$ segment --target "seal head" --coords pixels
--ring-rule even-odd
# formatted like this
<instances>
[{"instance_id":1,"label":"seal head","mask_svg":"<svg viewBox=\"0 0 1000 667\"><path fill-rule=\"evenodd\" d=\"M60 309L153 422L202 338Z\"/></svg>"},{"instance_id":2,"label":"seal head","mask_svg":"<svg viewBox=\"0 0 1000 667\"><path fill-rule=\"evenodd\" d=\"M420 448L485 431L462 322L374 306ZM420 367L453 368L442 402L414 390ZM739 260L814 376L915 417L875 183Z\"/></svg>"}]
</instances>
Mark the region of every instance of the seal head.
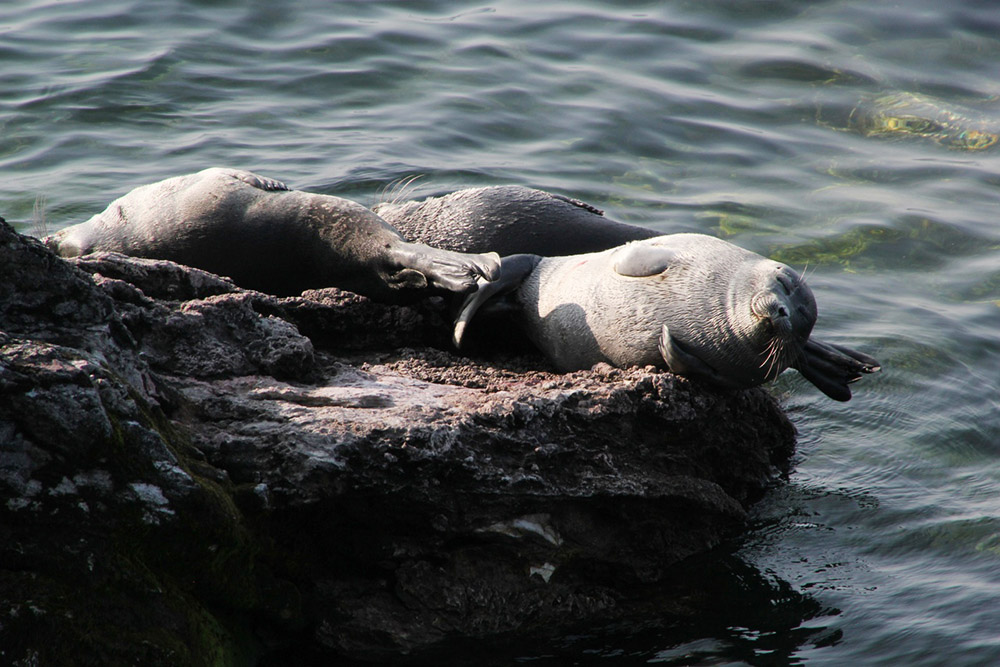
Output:
<instances>
[{"instance_id":1,"label":"seal head","mask_svg":"<svg viewBox=\"0 0 1000 667\"><path fill-rule=\"evenodd\" d=\"M658 349L669 370L678 374L705 379L719 386L738 388L753 386L772 380L796 361L811 333L817 317L817 306L812 292L799 275L788 266L758 256L754 258L745 257L733 272L726 287L724 300L719 307L724 316L713 319L711 329L707 329L685 317L672 329L666 321L661 326Z\"/></svg>"}]
</instances>

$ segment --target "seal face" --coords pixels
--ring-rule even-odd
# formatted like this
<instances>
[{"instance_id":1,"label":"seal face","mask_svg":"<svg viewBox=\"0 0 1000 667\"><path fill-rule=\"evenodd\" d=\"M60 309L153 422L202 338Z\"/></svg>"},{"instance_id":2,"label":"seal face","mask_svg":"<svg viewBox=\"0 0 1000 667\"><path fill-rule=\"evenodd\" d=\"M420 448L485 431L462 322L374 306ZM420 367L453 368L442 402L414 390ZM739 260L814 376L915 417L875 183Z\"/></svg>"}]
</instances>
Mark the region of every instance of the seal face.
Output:
<instances>
[{"instance_id":1,"label":"seal face","mask_svg":"<svg viewBox=\"0 0 1000 667\"><path fill-rule=\"evenodd\" d=\"M62 230L44 240L48 246L64 257L100 251L112 251L137 256L169 260L228 276L241 286L281 295L296 295L305 289L335 286L385 301L398 301L440 291L467 292L477 288L477 278L491 279L498 272L499 258L496 254L465 254L408 242L397 230L363 206L341 198L293 190L278 181L241 170L212 168L190 175L182 176L137 188L114 202L88 221Z\"/></svg>"}]
</instances>

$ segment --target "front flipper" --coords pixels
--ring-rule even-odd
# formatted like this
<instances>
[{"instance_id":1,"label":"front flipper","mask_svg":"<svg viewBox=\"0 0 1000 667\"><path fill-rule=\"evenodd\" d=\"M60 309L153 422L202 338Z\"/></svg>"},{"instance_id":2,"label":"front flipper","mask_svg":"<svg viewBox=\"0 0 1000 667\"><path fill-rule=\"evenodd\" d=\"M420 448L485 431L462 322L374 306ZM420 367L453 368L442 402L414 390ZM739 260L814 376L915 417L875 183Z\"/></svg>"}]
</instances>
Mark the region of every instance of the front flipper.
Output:
<instances>
[{"instance_id":1,"label":"front flipper","mask_svg":"<svg viewBox=\"0 0 1000 667\"><path fill-rule=\"evenodd\" d=\"M522 282L535 268L541 260L540 256L528 254L519 254L505 257L500 260L498 276L488 283L480 278L478 290L467 297L463 303L454 325L453 342L456 348L460 348L465 330L469 322L481 306L495 296L509 292L519 287Z\"/></svg>"},{"instance_id":2,"label":"front flipper","mask_svg":"<svg viewBox=\"0 0 1000 667\"><path fill-rule=\"evenodd\" d=\"M729 380L721 375L712 367L697 357L685 350L678 341L671 336L667 325L663 324L661 329L661 333L658 343L658 350L672 373L693 379L706 381L717 386L728 388L740 388Z\"/></svg>"},{"instance_id":3,"label":"front flipper","mask_svg":"<svg viewBox=\"0 0 1000 667\"><path fill-rule=\"evenodd\" d=\"M829 397L838 401L848 401L852 397L848 384L855 382L864 375L880 371L880 363L873 358L860 352L841 346L824 342L811 338L803 346L801 355L792 365L808 380Z\"/></svg>"},{"instance_id":4,"label":"front flipper","mask_svg":"<svg viewBox=\"0 0 1000 667\"><path fill-rule=\"evenodd\" d=\"M426 287L453 292L464 293L476 290L481 281L494 281L500 274L500 258L497 253L475 254L460 253L431 247L420 244L406 244L405 248L397 252L393 258L400 268L388 278L390 284L396 287ZM417 280L417 273L423 280Z\"/></svg>"},{"instance_id":5,"label":"front flipper","mask_svg":"<svg viewBox=\"0 0 1000 667\"><path fill-rule=\"evenodd\" d=\"M664 272L677 260L678 254L674 249L648 242L629 244L617 252L615 256L614 271L620 275L630 277L645 277L658 275Z\"/></svg>"}]
</instances>

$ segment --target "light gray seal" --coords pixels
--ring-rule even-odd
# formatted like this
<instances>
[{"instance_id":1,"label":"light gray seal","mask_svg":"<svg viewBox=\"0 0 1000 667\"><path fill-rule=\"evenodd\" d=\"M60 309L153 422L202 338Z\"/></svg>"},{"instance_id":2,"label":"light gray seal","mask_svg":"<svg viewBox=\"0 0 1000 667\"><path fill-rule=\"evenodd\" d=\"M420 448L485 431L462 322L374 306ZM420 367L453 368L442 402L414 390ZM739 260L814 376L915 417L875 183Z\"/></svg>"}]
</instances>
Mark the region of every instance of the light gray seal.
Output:
<instances>
[{"instance_id":1,"label":"light gray seal","mask_svg":"<svg viewBox=\"0 0 1000 667\"><path fill-rule=\"evenodd\" d=\"M543 257L528 253L503 258L500 278L468 297L456 322L455 343L460 345L467 325L481 305L500 294L509 293L523 329L539 349L562 371L586 369L601 361L620 367L653 365L725 388L748 388L772 379L791 366L831 398L845 402L852 396L848 384L880 369L876 360L859 352L809 338L818 315L814 295L793 269L714 237L697 234L674 234L633 242L601 252L564 257Z\"/></svg>"},{"instance_id":2,"label":"light gray seal","mask_svg":"<svg viewBox=\"0 0 1000 667\"><path fill-rule=\"evenodd\" d=\"M281 182L236 169L212 168L190 175L176 177L134 189L88 221L62 230L44 240L48 246L65 257L111 250L133 256L171 260L232 278L238 285L279 295L296 295L309 288L340 287L381 301L400 301L436 292L467 292L477 288L477 277L488 281L498 274L499 256L492 254L464 254L407 241L396 229L362 205L333 196L291 190Z\"/></svg>"}]
</instances>

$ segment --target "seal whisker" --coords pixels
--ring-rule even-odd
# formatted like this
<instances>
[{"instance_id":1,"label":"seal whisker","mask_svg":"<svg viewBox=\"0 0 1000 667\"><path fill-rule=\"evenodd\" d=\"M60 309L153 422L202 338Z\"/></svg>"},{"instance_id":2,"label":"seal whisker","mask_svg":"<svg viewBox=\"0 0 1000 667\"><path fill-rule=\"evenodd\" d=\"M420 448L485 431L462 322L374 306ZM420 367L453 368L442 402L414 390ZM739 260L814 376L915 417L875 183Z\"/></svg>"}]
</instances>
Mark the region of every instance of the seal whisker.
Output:
<instances>
[{"instance_id":1,"label":"seal whisker","mask_svg":"<svg viewBox=\"0 0 1000 667\"><path fill-rule=\"evenodd\" d=\"M786 366L788 347L779 336L775 336L769 341L765 352L766 355L759 367L763 369L766 364L765 379L774 379Z\"/></svg>"},{"instance_id":2,"label":"seal whisker","mask_svg":"<svg viewBox=\"0 0 1000 667\"><path fill-rule=\"evenodd\" d=\"M771 362L776 349L776 337L769 340L767 345L761 354L763 358L758 367L762 369Z\"/></svg>"},{"instance_id":3,"label":"seal whisker","mask_svg":"<svg viewBox=\"0 0 1000 667\"><path fill-rule=\"evenodd\" d=\"M781 340L776 337L772 340L773 352L766 376L769 379L774 377L778 368L780 367L784 354L784 347Z\"/></svg>"},{"instance_id":4,"label":"seal whisker","mask_svg":"<svg viewBox=\"0 0 1000 667\"><path fill-rule=\"evenodd\" d=\"M788 366L788 355L787 351L788 347L783 344L780 349L778 357L768 375L768 379L774 379L784 371Z\"/></svg>"},{"instance_id":5,"label":"seal whisker","mask_svg":"<svg viewBox=\"0 0 1000 667\"><path fill-rule=\"evenodd\" d=\"M801 273L799 283L796 288L797 291L801 286L806 284L808 280L809 274L809 264L807 261ZM815 273L815 268L813 270Z\"/></svg>"},{"instance_id":6,"label":"seal whisker","mask_svg":"<svg viewBox=\"0 0 1000 667\"><path fill-rule=\"evenodd\" d=\"M390 181L379 186L376 190L374 200L371 202L370 209L385 201L387 192L397 181Z\"/></svg>"},{"instance_id":7,"label":"seal whisker","mask_svg":"<svg viewBox=\"0 0 1000 667\"><path fill-rule=\"evenodd\" d=\"M379 190L377 198L376 205L386 203L393 204L397 204L404 199L411 196L413 189L411 186L418 180L423 178L424 174L416 174L394 180L388 183Z\"/></svg>"}]
</instances>

